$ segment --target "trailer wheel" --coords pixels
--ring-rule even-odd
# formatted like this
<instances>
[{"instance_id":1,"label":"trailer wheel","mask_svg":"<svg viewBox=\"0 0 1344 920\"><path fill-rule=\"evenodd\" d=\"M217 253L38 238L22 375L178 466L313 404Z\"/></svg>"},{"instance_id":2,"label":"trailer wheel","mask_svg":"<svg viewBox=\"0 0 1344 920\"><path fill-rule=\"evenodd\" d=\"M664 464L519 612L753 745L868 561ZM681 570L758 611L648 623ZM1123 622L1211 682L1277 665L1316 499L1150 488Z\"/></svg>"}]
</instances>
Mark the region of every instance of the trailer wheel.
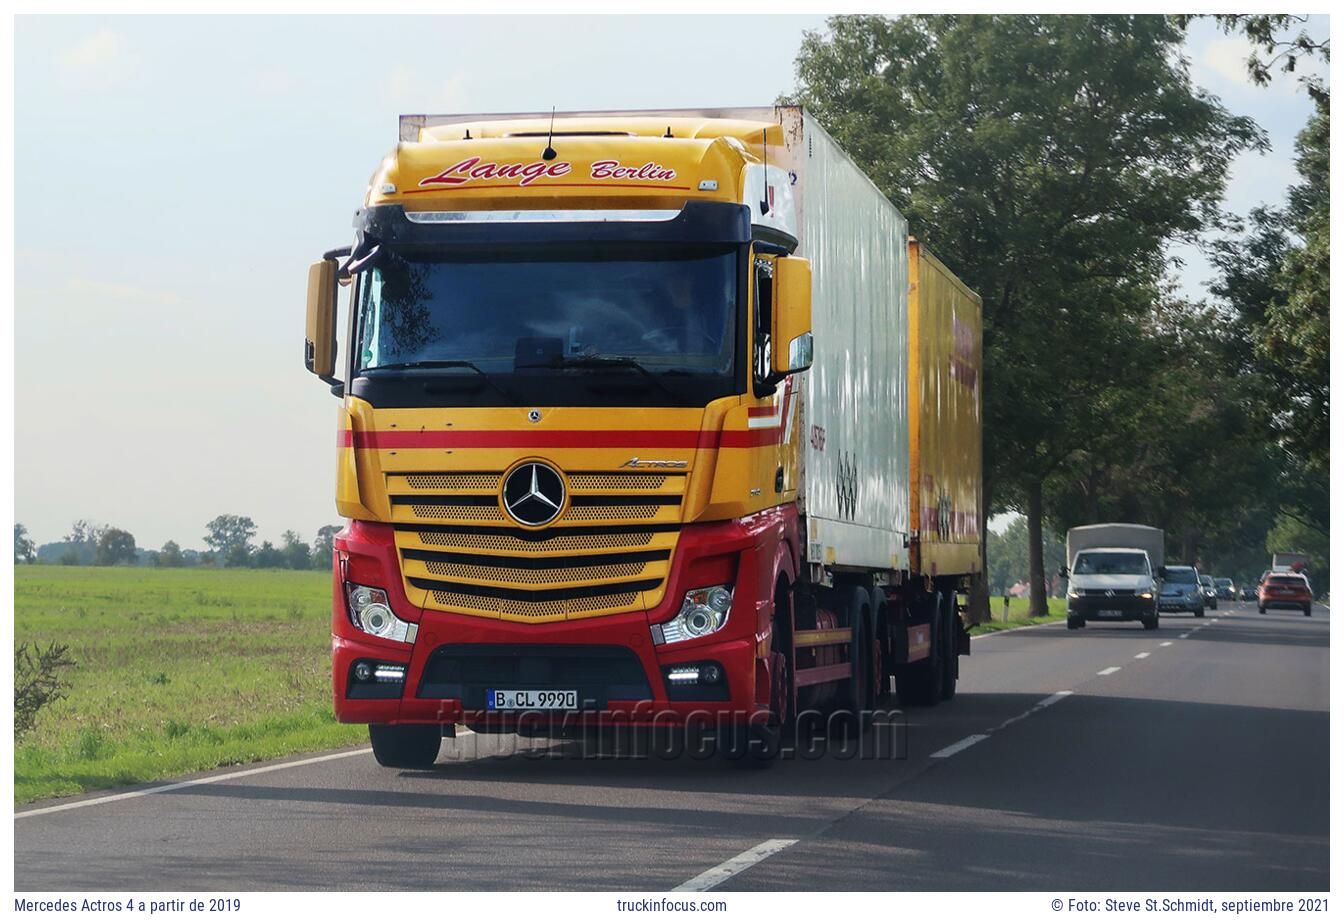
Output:
<instances>
[{"instance_id":1,"label":"trailer wheel","mask_svg":"<svg viewBox=\"0 0 1344 920\"><path fill-rule=\"evenodd\" d=\"M956 608L956 591L948 591L946 595L946 605L943 622L945 640L942 647L945 657L941 681L940 694L942 700L952 700L955 696L959 674L958 633L960 626Z\"/></svg>"},{"instance_id":2,"label":"trailer wheel","mask_svg":"<svg viewBox=\"0 0 1344 920\"><path fill-rule=\"evenodd\" d=\"M424 769L433 765L439 753L441 741L441 728L436 725L401 725L369 724L370 741L377 762L384 767L411 769Z\"/></svg>"},{"instance_id":3,"label":"trailer wheel","mask_svg":"<svg viewBox=\"0 0 1344 920\"><path fill-rule=\"evenodd\" d=\"M946 657L944 645L951 638L945 635L944 618L939 615L943 605L942 593L938 591L929 602L934 605L934 614L930 620L931 638L931 648L928 657L921 661L904 665L898 669L897 685L900 701L905 705L936 706L942 699L943 673Z\"/></svg>"}]
</instances>

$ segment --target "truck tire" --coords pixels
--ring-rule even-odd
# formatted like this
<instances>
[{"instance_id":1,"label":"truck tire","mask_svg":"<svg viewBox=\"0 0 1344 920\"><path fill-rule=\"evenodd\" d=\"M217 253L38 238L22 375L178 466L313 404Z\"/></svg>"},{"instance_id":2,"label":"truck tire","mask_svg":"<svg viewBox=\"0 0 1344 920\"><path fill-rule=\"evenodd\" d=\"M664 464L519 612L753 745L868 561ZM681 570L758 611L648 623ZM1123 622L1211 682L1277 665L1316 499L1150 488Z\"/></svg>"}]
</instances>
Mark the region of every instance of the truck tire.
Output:
<instances>
[{"instance_id":1,"label":"truck tire","mask_svg":"<svg viewBox=\"0 0 1344 920\"><path fill-rule=\"evenodd\" d=\"M941 591L929 601L934 605L935 613L930 622L931 648L928 657L920 661L903 665L898 669L897 680L899 698L902 704L917 706L935 706L940 702L943 679L942 673L946 658L941 644L944 640L941 617L936 614L942 608Z\"/></svg>"},{"instance_id":2,"label":"truck tire","mask_svg":"<svg viewBox=\"0 0 1344 920\"><path fill-rule=\"evenodd\" d=\"M441 740L441 728L436 725L401 725L369 724L369 735L375 758L379 764L385 767L409 769L425 769L433 765L439 753Z\"/></svg>"},{"instance_id":3,"label":"truck tire","mask_svg":"<svg viewBox=\"0 0 1344 920\"><path fill-rule=\"evenodd\" d=\"M871 594L867 589L856 587L850 593L846 604L851 630L850 658L852 665L851 676L837 695L836 706L828 721L828 731L834 737L860 737L870 729L877 696L877 686L881 668L880 648L873 638L870 612Z\"/></svg>"},{"instance_id":4,"label":"truck tire","mask_svg":"<svg viewBox=\"0 0 1344 920\"><path fill-rule=\"evenodd\" d=\"M943 645L944 659L940 691L941 700L946 701L955 697L959 674L958 633L960 626L956 608L956 592L950 589L946 594L946 600L942 631L945 637Z\"/></svg>"}]
</instances>

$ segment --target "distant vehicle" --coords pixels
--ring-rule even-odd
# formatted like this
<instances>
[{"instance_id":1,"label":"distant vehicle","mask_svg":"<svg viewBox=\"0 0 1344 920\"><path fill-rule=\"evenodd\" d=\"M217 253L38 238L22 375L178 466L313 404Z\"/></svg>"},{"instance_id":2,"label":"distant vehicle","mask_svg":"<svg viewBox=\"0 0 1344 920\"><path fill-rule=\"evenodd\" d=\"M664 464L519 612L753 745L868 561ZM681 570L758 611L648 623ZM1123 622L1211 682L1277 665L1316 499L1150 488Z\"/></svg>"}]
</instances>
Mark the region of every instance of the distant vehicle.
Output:
<instances>
[{"instance_id":1,"label":"distant vehicle","mask_svg":"<svg viewBox=\"0 0 1344 920\"><path fill-rule=\"evenodd\" d=\"M1256 600L1258 595L1258 586L1250 583L1245 583L1240 590L1240 596L1241 600Z\"/></svg>"},{"instance_id":2,"label":"distant vehicle","mask_svg":"<svg viewBox=\"0 0 1344 920\"><path fill-rule=\"evenodd\" d=\"M1164 535L1162 530L1141 525L1116 523L1091 525L1069 529L1066 541L1066 557L1071 565L1060 569L1061 576L1069 578L1066 625L1068 629L1078 629L1090 621L1140 621L1147 630L1157 629L1159 624L1157 597L1163 572Z\"/></svg>"},{"instance_id":3,"label":"distant vehicle","mask_svg":"<svg viewBox=\"0 0 1344 920\"><path fill-rule=\"evenodd\" d=\"M1159 611L1164 612L1191 612L1197 617L1203 617L1205 612L1205 600L1198 570L1191 566L1166 566L1159 602Z\"/></svg>"},{"instance_id":4,"label":"distant vehicle","mask_svg":"<svg viewBox=\"0 0 1344 920\"><path fill-rule=\"evenodd\" d=\"M1215 585L1219 600L1236 600L1237 595L1233 580L1229 578L1215 578Z\"/></svg>"},{"instance_id":5,"label":"distant vehicle","mask_svg":"<svg viewBox=\"0 0 1344 920\"><path fill-rule=\"evenodd\" d=\"M1199 581L1202 587L1202 591L1205 602L1206 608L1211 609L1217 609L1218 605L1218 594L1212 576L1206 575L1199 575Z\"/></svg>"},{"instance_id":6,"label":"distant vehicle","mask_svg":"<svg viewBox=\"0 0 1344 920\"><path fill-rule=\"evenodd\" d=\"M1260 585L1258 600L1259 613L1264 614L1267 608L1300 608L1306 616L1311 616L1313 596L1309 582L1305 576L1294 573L1274 573Z\"/></svg>"},{"instance_id":7,"label":"distant vehicle","mask_svg":"<svg viewBox=\"0 0 1344 920\"><path fill-rule=\"evenodd\" d=\"M1282 553L1274 553L1272 557L1271 572L1288 572L1303 573L1308 566L1309 558L1305 553L1284 552Z\"/></svg>"}]
</instances>

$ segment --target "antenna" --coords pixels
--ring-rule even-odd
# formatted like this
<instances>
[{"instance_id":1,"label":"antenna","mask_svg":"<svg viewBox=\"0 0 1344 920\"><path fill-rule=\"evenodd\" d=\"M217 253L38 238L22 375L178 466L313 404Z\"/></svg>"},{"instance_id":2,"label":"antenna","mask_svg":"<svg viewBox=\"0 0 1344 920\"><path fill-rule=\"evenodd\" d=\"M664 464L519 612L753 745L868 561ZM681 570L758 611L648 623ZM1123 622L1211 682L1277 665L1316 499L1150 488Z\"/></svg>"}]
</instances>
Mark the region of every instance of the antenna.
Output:
<instances>
[{"instance_id":1,"label":"antenna","mask_svg":"<svg viewBox=\"0 0 1344 920\"><path fill-rule=\"evenodd\" d=\"M763 197L760 202L760 211L763 216L770 211L769 200L768 163L768 142L767 129L762 129L763 156Z\"/></svg>"},{"instance_id":2,"label":"antenna","mask_svg":"<svg viewBox=\"0 0 1344 920\"><path fill-rule=\"evenodd\" d=\"M553 106L548 133L547 147L542 152L541 156L544 161L549 161L554 159L558 156L552 146L553 130L555 111L555 107Z\"/></svg>"}]
</instances>

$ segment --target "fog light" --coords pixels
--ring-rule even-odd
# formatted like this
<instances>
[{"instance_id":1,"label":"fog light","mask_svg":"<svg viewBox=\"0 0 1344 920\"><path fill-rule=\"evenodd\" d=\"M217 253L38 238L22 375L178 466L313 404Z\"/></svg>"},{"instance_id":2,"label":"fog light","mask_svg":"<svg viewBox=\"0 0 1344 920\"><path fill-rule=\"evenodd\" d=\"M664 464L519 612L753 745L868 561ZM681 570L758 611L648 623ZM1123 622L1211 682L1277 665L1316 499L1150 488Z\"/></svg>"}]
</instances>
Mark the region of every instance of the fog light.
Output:
<instances>
[{"instance_id":1,"label":"fog light","mask_svg":"<svg viewBox=\"0 0 1344 920\"><path fill-rule=\"evenodd\" d=\"M715 663L710 663L701 668L701 676L704 682L708 684L714 684L719 683L722 679L723 675L721 667Z\"/></svg>"},{"instance_id":2,"label":"fog light","mask_svg":"<svg viewBox=\"0 0 1344 920\"><path fill-rule=\"evenodd\" d=\"M365 682L369 681L373 674L371 666L366 662L361 661L354 666L354 674L356 681Z\"/></svg>"}]
</instances>

